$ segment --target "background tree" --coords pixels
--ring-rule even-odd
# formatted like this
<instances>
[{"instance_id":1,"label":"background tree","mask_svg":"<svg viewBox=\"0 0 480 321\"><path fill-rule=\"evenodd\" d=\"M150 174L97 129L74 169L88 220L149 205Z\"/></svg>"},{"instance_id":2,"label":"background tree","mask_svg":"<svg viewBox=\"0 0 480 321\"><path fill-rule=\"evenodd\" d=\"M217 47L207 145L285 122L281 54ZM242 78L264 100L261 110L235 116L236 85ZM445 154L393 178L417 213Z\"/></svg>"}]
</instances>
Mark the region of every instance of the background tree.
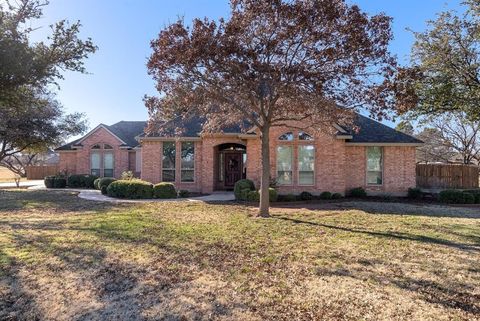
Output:
<instances>
[{"instance_id":1,"label":"background tree","mask_svg":"<svg viewBox=\"0 0 480 321\"><path fill-rule=\"evenodd\" d=\"M414 135L414 133L415 131L413 126L410 121L406 120L403 120L399 122L395 128L397 130L409 135Z\"/></svg>"},{"instance_id":2,"label":"background tree","mask_svg":"<svg viewBox=\"0 0 480 321\"><path fill-rule=\"evenodd\" d=\"M418 163L448 163L455 155L455 153L450 147L446 146L444 138L441 132L437 128L427 127L414 136L424 142L424 144L417 148L416 158Z\"/></svg>"},{"instance_id":3,"label":"background tree","mask_svg":"<svg viewBox=\"0 0 480 321\"><path fill-rule=\"evenodd\" d=\"M78 38L81 24L77 22L70 25L67 21L63 20L51 26L52 32L46 41L31 43L29 39L33 30L30 26L33 20L38 19L42 16L42 8L49 3L37 0L20 0L12 2L7 1L0 4L0 160L0 166L6 166L21 155L44 150L59 143L68 136L82 133L86 128L86 123L82 114L65 115L61 106L55 99L55 94L52 89L58 86L58 80L63 78L63 71L70 71L85 72L83 61L90 54L95 52L96 48L90 39L84 41Z\"/></svg>"},{"instance_id":4,"label":"background tree","mask_svg":"<svg viewBox=\"0 0 480 321\"><path fill-rule=\"evenodd\" d=\"M415 116L430 115L440 115L446 112L463 112L471 119L480 121L480 4L478 0L464 1L467 10L462 14L450 11L440 13L435 20L428 22L428 29L424 32L415 32L416 41L413 46L412 53L412 66L402 70L397 79L397 88L398 108L401 113L408 113Z\"/></svg>"},{"instance_id":5,"label":"background tree","mask_svg":"<svg viewBox=\"0 0 480 321\"><path fill-rule=\"evenodd\" d=\"M164 28L151 44L153 52L148 63L148 70L155 80L160 96L145 98L150 117L150 131L156 131L163 121L177 117L187 118L194 114L206 116L203 132L219 131L225 126L241 123L245 120L257 127L261 138L261 159L260 216L268 216L269 208L268 190L270 179L269 131L272 127L288 125L315 131L330 131L333 123L351 124L353 110L363 107L379 119L387 114L393 103L388 84L395 70L395 59L389 55L388 44L391 39L390 18L382 14L369 17L355 5L348 5L344 0L295 0L291 1L273 0L231 0L231 18L212 21L207 18L194 20L189 27L182 19Z\"/></svg>"}]
</instances>

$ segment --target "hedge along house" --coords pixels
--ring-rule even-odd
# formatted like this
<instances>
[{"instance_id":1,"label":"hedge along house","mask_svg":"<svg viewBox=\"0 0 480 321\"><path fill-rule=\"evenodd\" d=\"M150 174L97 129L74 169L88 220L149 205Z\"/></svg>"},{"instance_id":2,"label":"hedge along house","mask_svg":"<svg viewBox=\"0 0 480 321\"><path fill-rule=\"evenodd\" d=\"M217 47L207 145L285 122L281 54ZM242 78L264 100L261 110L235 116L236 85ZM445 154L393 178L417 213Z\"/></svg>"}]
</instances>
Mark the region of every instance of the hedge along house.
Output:
<instances>
[{"instance_id":1,"label":"hedge along house","mask_svg":"<svg viewBox=\"0 0 480 321\"><path fill-rule=\"evenodd\" d=\"M163 181L174 183L178 189L184 189L194 192L210 193L219 190L231 190L238 179L247 178L253 180L258 188L261 175L261 141L255 130L242 132L241 126L224 129L221 133L201 134L202 122L197 117L186 121L168 122L162 125L162 135L147 135L143 132L147 122L135 122L123 121L110 126L101 124L81 138L57 149L60 156L60 169L72 173L89 173L100 176L119 177L123 171L130 170L143 179L155 183ZM415 167L416 147L422 145L421 141L361 115L357 115L355 124L360 129L356 132L337 126L337 135L315 134L287 127L273 127L270 134L271 176L275 181L280 194L307 192L315 194L325 191L344 193L352 188L362 187L371 193L405 194L409 188L416 186ZM177 127L183 129L180 133L176 131Z\"/></svg>"}]
</instances>

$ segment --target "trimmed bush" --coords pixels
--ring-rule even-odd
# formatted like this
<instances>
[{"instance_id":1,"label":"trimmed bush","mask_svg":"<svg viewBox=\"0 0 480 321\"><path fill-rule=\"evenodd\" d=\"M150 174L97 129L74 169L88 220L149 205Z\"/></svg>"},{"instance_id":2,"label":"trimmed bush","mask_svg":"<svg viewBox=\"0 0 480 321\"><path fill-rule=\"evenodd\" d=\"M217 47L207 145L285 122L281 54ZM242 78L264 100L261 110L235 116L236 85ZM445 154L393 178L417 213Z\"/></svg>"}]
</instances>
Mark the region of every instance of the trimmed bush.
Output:
<instances>
[{"instance_id":1,"label":"trimmed bush","mask_svg":"<svg viewBox=\"0 0 480 321\"><path fill-rule=\"evenodd\" d=\"M415 199L417 200L422 198L422 193L420 188L409 188L408 191L408 198L411 199Z\"/></svg>"},{"instance_id":2,"label":"trimmed bush","mask_svg":"<svg viewBox=\"0 0 480 321\"><path fill-rule=\"evenodd\" d=\"M94 181L99 177L92 175L87 174L81 175L82 174L78 175L70 175L67 180L67 185L72 188L94 188Z\"/></svg>"},{"instance_id":3,"label":"trimmed bush","mask_svg":"<svg viewBox=\"0 0 480 321\"><path fill-rule=\"evenodd\" d=\"M475 202L475 197L472 193L464 192L463 195L464 202L462 203L467 204L474 204Z\"/></svg>"},{"instance_id":4,"label":"trimmed bush","mask_svg":"<svg viewBox=\"0 0 480 321\"><path fill-rule=\"evenodd\" d=\"M260 200L260 193L257 191L249 191L247 195L247 201L252 202L259 202Z\"/></svg>"},{"instance_id":5,"label":"trimmed bush","mask_svg":"<svg viewBox=\"0 0 480 321\"><path fill-rule=\"evenodd\" d=\"M174 184L166 182L162 182L155 185L154 184L153 190L153 194L155 198L163 199L167 199L176 198L177 196L177 192L175 188Z\"/></svg>"},{"instance_id":6,"label":"trimmed bush","mask_svg":"<svg viewBox=\"0 0 480 321\"><path fill-rule=\"evenodd\" d=\"M178 196L181 198L188 198L190 196L190 192L187 190L181 190L178 192Z\"/></svg>"},{"instance_id":7,"label":"trimmed bush","mask_svg":"<svg viewBox=\"0 0 480 321\"><path fill-rule=\"evenodd\" d=\"M278 193L276 189L271 187L269 189L269 198L270 202L277 202L278 198Z\"/></svg>"},{"instance_id":8,"label":"trimmed bush","mask_svg":"<svg viewBox=\"0 0 480 321\"><path fill-rule=\"evenodd\" d=\"M108 196L113 197L119 198L138 199L145 199L152 198L153 194L153 184L137 179L132 180L118 180L111 183L107 188L107 192Z\"/></svg>"},{"instance_id":9,"label":"trimmed bush","mask_svg":"<svg viewBox=\"0 0 480 321\"><path fill-rule=\"evenodd\" d=\"M94 184L94 188L98 190L99 190L101 189L99 185L100 179L102 178L97 178L96 180L95 178Z\"/></svg>"},{"instance_id":10,"label":"trimmed bush","mask_svg":"<svg viewBox=\"0 0 480 321\"><path fill-rule=\"evenodd\" d=\"M331 200L332 199L336 199L334 200L341 199L343 198L343 195L339 193L336 193L332 194Z\"/></svg>"},{"instance_id":11,"label":"trimmed bush","mask_svg":"<svg viewBox=\"0 0 480 321\"><path fill-rule=\"evenodd\" d=\"M100 189L101 190L103 186L107 187L113 182L117 180L115 178L107 177L103 177L105 178L100 178L98 184L98 189ZM95 181L97 181L96 179Z\"/></svg>"},{"instance_id":12,"label":"trimmed bush","mask_svg":"<svg viewBox=\"0 0 480 321\"><path fill-rule=\"evenodd\" d=\"M234 193L236 200L247 200L248 195L249 194L241 191L245 190L250 191L254 191L255 187L253 181L246 179L242 179L238 181L237 181L234 186Z\"/></svg>"},{"instance_id":13,"label":"trimmed bush","mask_svg":"<svg viewBox=\"0 0 480 321\"><path fill-rule=\"evenodd\" d=\"M53 183L53 188L65 188L66 186L67 181L66 178L62 177L55 177Z\"/></svg>"},{"instance_id":14,"label":"trimmed bush","mask_svg":"<svg viewBox=\"0 0 480 321\"><path fill-rule=\"evenodd\" d=\"M463 192L469 193L473 195L475 199L475 204L480 204L480 189L474 189L472 190L466 190Z\"/></svg>"},{"instance_id":15,"label":"trimmed bush","mask_svg":"<svg viewBox=\"0 0 480 321\"><path fill-rule=\"evenodd\" d=\"M354 188L349 191L349 195L352 197L356 197L360 198L368 196L364 188L360 187L356 187L358 188Z\"/></svg>"},{"instance_id":16,"label":"trimmed bush","mask_svg":"<svg viewBox=\"0 0 480 321\"><path fill-rule=\"evenodd\" d=\"M439 200L444 203L457 204L463 204L464 202L464 194L462 191L458 190L444 190L439 193Z\"/></svg>"},{"instance_id":17,"label":"trimmed bush","mask_svg":"<svg viewBox=\"0 0 480 321\"><path fill-rule=\"evenodd\" d=\"M279 195L278 197L278 201L283 202L292 202L297 200L297 196L293 194L285 194L283 195Z\"/></svg>"},{"instance_id":18,"label":"trimmed bush","mask_svg":"<svg viewBox=\"0 0 480 321\"><path fill-rule=\"evenodd\" d=\"M332 198L332 194L330 192L326 191L324 192L322 192L319 196L320 199L325 200L330 200Z\"/></svg>"},{"instance_id":19,"label":"trimmed bush","mask_svg":"<svg viewBox=\"0 0 480 321\"><path fill-rule=\"evenodd\" d=\"M313 195L311 193L304 191L302 192L301 192L299 196L300 200L311 200L313 199Z\"/></svg>"},{"instance_id":20,"label":"trimmed bush","mask_svg":"<svg viewBox=\"0 0 480 321\"><path fill-rule=\"evenodd\" d=\"M54 186L54 184L55 176L46 176L44 179L44 183L46 188L53 188Z\"/></svg>"},{"instance_id":21,"label":"trimmed bush","mask_svg":"<svg viewBox=\"0 0 480 321\"><path fill-rule=\"evenodd\" d=\"M104 186L106 185L102 186L100 190L101 190L101 194L106 195L108 194L107 191L108 186Z\"/></svg>"}]
</instances>

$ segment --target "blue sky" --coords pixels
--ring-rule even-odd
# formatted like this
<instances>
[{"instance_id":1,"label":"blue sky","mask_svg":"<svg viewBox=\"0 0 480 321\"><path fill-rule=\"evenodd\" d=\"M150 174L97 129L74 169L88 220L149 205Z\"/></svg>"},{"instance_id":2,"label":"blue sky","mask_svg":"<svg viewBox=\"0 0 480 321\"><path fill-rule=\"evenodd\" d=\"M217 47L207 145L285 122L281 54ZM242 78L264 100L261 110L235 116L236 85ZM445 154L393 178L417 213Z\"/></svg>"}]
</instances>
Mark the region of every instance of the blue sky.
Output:
<instances>
[{"instance_id":1,"label":"blue sky","mask_svg":"<svg viewBox=\"0 0 480 321\"><path fill-rule=\"evenodd\" d=\"M229 5L227 0L114 0L84 0L80 1L64 0L51 0L49 6L44 9L45 16L34 24L41 27L34 35L34 39L42 39L48 32L48 25L63 18L73 21L80 20L83 25L82 37L91 37L100 49L85 62L89 74L66 73L57 97L68 112L78 111L86 113L91 127L95 127L99 123L112 124L121 120L147 120L147 113L141 98L146 94L155 94L154 83L147 73L146 62L151 52L150 42L165 25L176 20L178 16L184 16L188 22L195 17L207 16L214 19L228 15ZM364 10L372 14L383 12L394 18L393 29L395 38L391 45L391 51L396 54L401 62L407 62L413 40L412 34L406 28L418 31L425 30L427 20L435 18L435 14L445 9L460 9L460 0L357 0L350 3L356 3Z\"/></svg>"}]
</instances>

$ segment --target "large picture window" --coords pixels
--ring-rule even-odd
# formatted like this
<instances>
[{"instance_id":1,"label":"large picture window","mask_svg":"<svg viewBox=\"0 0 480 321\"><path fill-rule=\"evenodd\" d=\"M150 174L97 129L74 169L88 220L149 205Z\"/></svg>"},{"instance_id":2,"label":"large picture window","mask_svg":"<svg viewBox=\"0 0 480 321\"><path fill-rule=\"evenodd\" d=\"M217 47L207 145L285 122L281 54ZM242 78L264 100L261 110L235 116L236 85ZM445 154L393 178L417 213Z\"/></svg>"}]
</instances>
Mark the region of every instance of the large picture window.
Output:
<instances>
[{"instance_id":1,"label":"large picture window","mask_svg":"<svg viewBox=\"0 0 480 321\"><path fill-rule=\"evenodd\" d=\"M113 177L114 175L114 157L112 152L105 152L104 155L104 177Z\"/></svg>"},{"instance_id":2,"label":"large picture window","mask_svg":"<svg viewBox=\"0 0 480 321\"><path fill-rule=\"evenodd\" d=\"M314 185L314 167L315 153L315 149L313 145L299 145L298 148L298 175L299 173L298 182L299 185Z\"/></svg>"},{"instance_id":3,"label":"large picture window","mask_svg":"<svg viewBox=\"0 0 480 321\"><path fill-rule=\"evenodd\" d=\"M108 144L101 144L97 143L91 147L90 162L90 168L91 174L100 177L114 177L114 154L113 147Z\"/></svg>"},{"instance_id":4,"label":"large picture window","mask_svg":"<svg viewBox=\"0 0 480 321\"><path fill-rule=\"evenodd\" d=\"M293 150L292 146L277 146L277 183L280 185L291 185L293 182L293 172L292 168L293 158Z\"/></svg>"},{"instance_id":5,"label":"large picture window","mask_svg":"<svg viewBox=\"0 0 480 321\"><path fill-rule=\"evenodd\" d=\"M194 175L195 157L195 153L194 142L182 142L181 147L181 182L194 182Z\"/></svg>"},{"instance_id":6,"label":"large picture window","mask_svg":"<svg viewBox=\"0 0 480 321\"><path fill-rule=\"evenodd\" d=\"M92 152L91 155L91 162L90 166L91 170L91 175L100 176L101 176L101 154L98 152Z\"/></svg>"},{"instance_id":7,"label":"large picture window","mask_svg":"<svg viewBox=\"0 0 480 321\"><path fill-rule=\"evenodd\" d=\"M167 182L174 182L175 180L175 157L176 151L175 146L175 142L164 142L163 145L162 171L162 181Z\"/></svg>"},{"instance_id":8,"label":"large picture window","mask_svg":"<svg viewBox=\"0 0 480 321\"><path fill-rule=\"evenodd\" d=\"M383 148L375 146L373 147L367 147L367 185L383 185Z\"/></svg>"}]
</instances>

